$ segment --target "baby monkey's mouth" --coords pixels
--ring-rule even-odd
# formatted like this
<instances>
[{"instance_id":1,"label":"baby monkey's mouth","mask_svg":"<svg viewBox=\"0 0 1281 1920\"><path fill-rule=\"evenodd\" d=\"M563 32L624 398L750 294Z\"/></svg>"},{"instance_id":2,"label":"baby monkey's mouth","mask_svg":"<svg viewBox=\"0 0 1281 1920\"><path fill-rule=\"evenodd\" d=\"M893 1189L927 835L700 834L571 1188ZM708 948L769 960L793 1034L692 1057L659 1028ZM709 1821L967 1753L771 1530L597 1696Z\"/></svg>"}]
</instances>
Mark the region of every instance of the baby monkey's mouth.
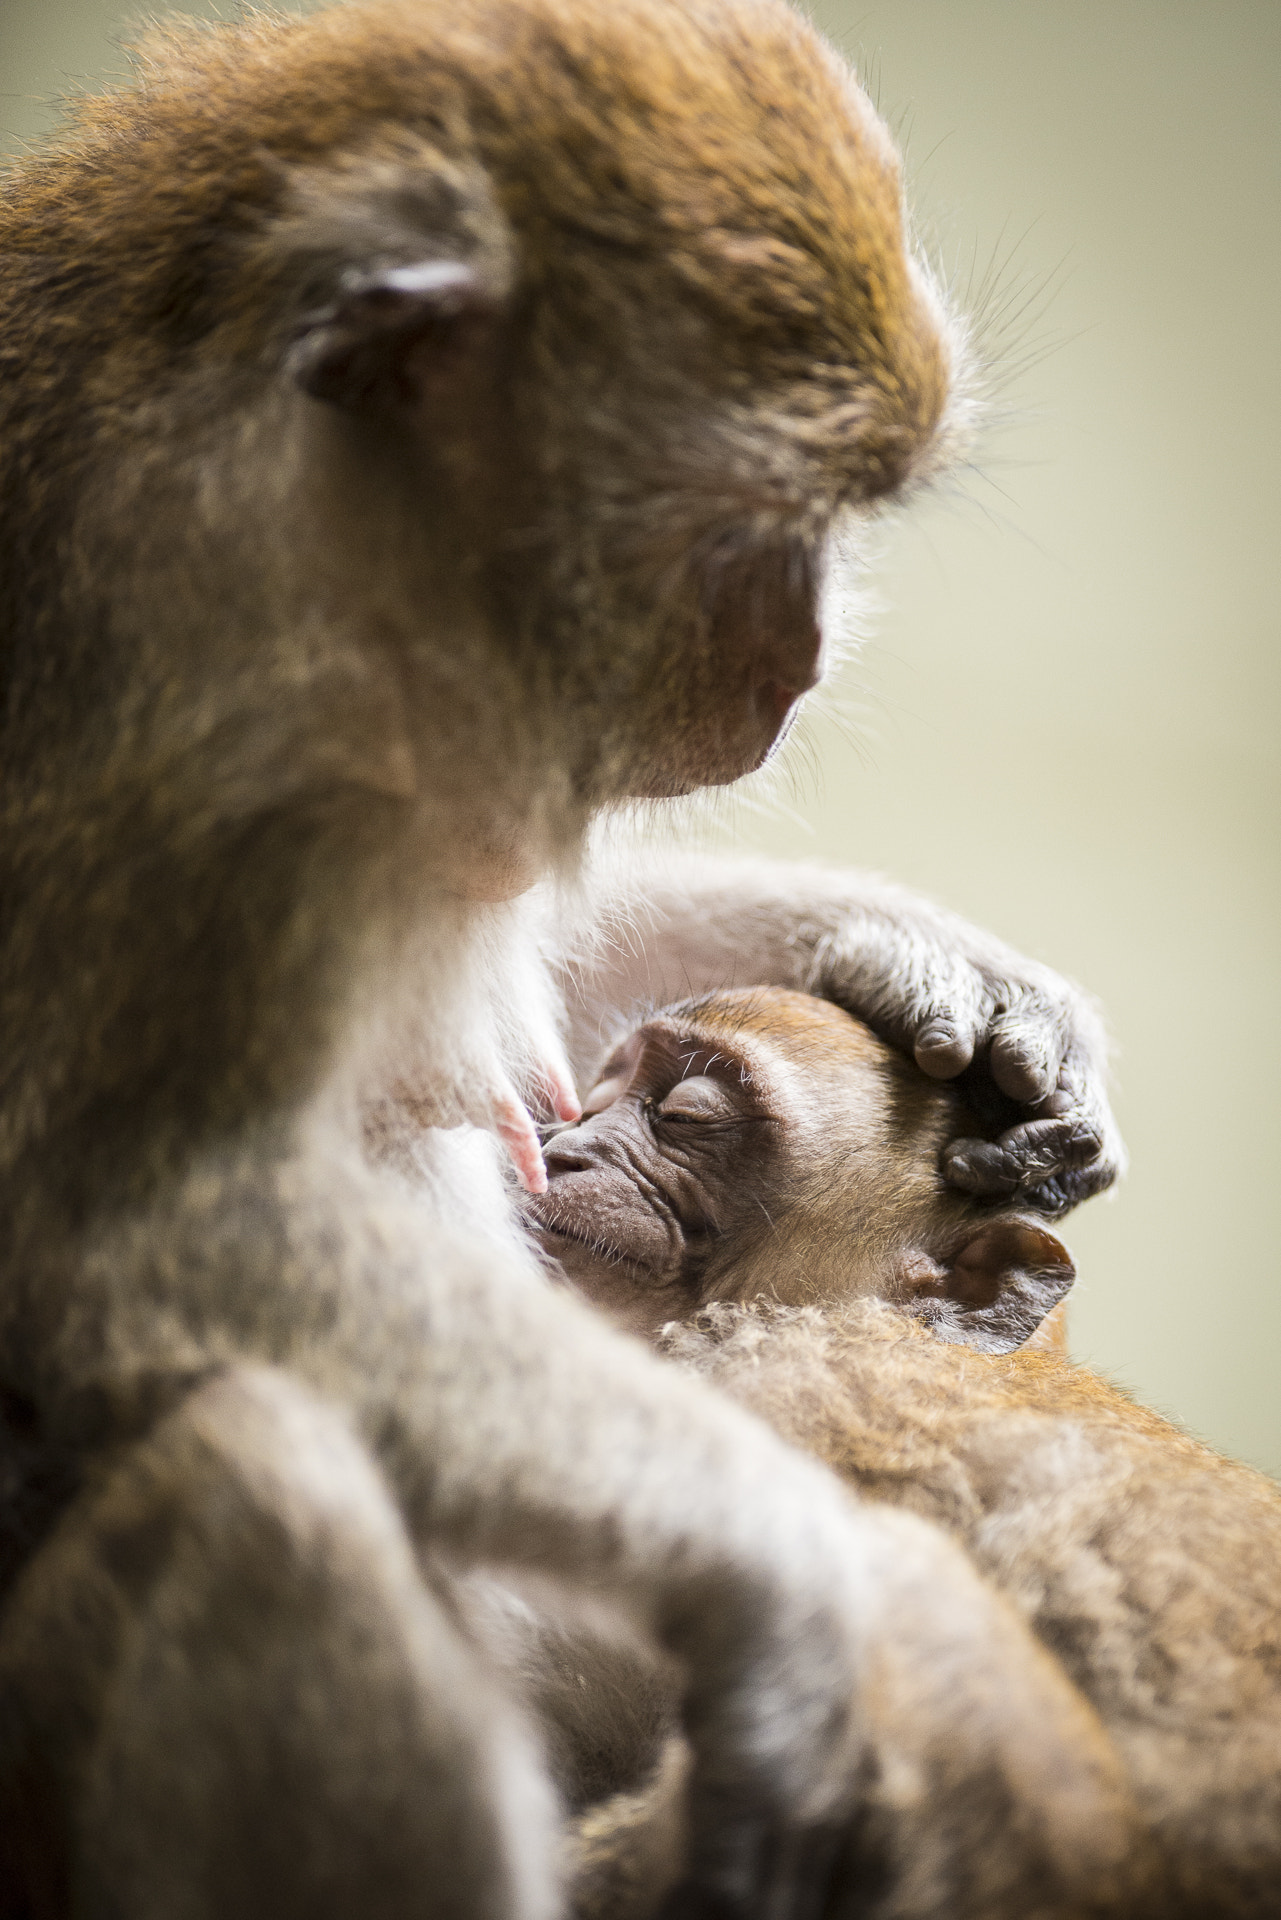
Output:
<instances>
[{"instance_id":1,"label":"baby monkey's mouth","mask_svg":"<svg viewBox=\"0 0 1281 1920\"><path fill-rule=\"evenodd\" d=\"M593 1262L648 1275L652 1272L648 1263L608 1239L595 1222L584 1221L580 1216L568 1215L557 1206L554 1195L531 1196L526 1200L524 1210L543 1248L569 1269L585 1256ZM582 1250L576 1257L574 1249Z\"/></svg>"},{"instance_id":2,"label":"baby monkey's mouth","mask_svg":"<svg viewBox=\"0 0 1281 1920\"><path fill-rule=\"evenodd\" d=\"M685 1260L669 1255L657 1262L617 1235L601 1231L603 1212L608 1219L609 1209L580 1210L567 1208L552 1195L532 1197L525 1203L525 1216L543 1253L556 1263L562 1282L584 1299L593 1303L625 1330L650 1339L667 1320L684 1318L699 1305L699 1285L685 1271Z\"/></svg>"}]
</instances>

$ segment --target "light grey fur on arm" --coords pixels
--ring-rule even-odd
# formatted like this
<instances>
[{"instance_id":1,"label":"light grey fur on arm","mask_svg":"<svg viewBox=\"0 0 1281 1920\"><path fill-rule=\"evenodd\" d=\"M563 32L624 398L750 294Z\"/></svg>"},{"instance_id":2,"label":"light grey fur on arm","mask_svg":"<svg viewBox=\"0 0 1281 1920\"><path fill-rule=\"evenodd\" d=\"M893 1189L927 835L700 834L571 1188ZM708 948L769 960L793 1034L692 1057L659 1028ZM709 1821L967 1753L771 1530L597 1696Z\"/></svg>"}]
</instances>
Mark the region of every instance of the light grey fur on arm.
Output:
<instances>
[{"instance_id":1,"label":"light grey fur on arm","mask_svg":"<svg viewBox=\"0 0 1281 1920\"><path fill-rule=\"evenodd\" d=\"M564 965L572 1060L579 1074L590 1071L610 1037L626 1030L645 1009L726 986L779 985L820 993L861 1017L937 1077L950 1078L978 1062L1010 1106L1005 1130L994 1140L954 1142L944 1162L948 1180L970 1191L1007 1195L1016 1191L1047 1213L1058 1213L1110 1185L1124 1167L1124 1152L1107 1098L1107 1038L1098 1008L1079 988L946 910L877 876L810 865L666 853L599 862L592 874L590 926L571 945Z\"/></svg>"}]
</instances>

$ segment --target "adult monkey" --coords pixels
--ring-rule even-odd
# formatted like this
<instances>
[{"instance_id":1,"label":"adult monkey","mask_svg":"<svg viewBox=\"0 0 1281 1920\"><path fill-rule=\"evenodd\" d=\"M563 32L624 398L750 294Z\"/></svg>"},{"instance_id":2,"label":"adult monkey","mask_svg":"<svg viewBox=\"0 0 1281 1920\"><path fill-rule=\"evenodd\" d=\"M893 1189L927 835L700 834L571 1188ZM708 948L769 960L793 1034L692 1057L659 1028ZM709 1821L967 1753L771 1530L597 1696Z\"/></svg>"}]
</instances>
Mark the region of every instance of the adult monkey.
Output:
<instances>
[{"instance_id":1,"label":"adult monkey","mask_svg":"<svg viewBox=\"0 0 1281 1920\"><path fill-rule=\"evenodd\" d=\"M816 587L831 522L901 487L938 457L951 367L939 309L904 249L895 156L849 74L778 0L679 7L665 0L463 0L463 5L353 8L160 37L134 91L83 104L64 143L13 172L0 216L0 573L4 642L0 1377L41 1448L77 1463L85 1483L11 1593L0 1640L9 1909L42 1913L543 1915L554 1907L553 1818L537 1763L414 1556L504 1559L626 1594L690 1672L690 1895L742 1913L801 1911L876 1748L860 1662L885 1625L956 1638L943 1536L851 1510L826 1477L546 1292L467 1191L431 1213L361 1157L359 1099L393 1056L432 1117L498 1116L538 1175L509 1081L534 1078L554 1023L512 897L545 865L570 863L594 808L731 778L760 762L817 668ZM789 881L790 894L715 880L698 915L714 936L754 911L763 946L874 1015L946 1071L982 1043L1007 1087L1046 1105L996 1155L956 1165L963 1179L1021 1180L1055 1206L1061 1181L1111 1177L1095 1033L1070 992L902 897ZM1075 1771L1080 1847L1108 1821L1109 1780ZM965 1713L944 1697L935 1727L966 1753ZM893 1571L905 1555L927 1573L898 1605ZM676 948L690 893L659 907Z\"/></svg>"}]
</instances>

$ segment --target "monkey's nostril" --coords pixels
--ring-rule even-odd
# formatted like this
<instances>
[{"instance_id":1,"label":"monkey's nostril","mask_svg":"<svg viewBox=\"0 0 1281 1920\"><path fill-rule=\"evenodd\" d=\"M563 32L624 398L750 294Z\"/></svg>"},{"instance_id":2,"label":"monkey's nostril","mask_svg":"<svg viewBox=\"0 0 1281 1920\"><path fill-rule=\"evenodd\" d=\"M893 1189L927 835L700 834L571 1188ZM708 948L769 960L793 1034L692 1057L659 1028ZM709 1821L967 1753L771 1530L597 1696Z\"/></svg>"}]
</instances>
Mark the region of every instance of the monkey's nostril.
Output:
<instances>
[{"instance_id":1,"label":"monkey's nostril","mask_svg":"<svg viewBox=\"0 0 1281 1920\"><path fill-rule=\"evenodd\" d=\"M545 1145L544 1160L549 1180L564 1174L589 1170L593 1163L592 1155L581 1142L559 1142L554 1138ZM561 1130L568 1133L573 1131L572 1127Z\"/></svg>"}]
</instances>

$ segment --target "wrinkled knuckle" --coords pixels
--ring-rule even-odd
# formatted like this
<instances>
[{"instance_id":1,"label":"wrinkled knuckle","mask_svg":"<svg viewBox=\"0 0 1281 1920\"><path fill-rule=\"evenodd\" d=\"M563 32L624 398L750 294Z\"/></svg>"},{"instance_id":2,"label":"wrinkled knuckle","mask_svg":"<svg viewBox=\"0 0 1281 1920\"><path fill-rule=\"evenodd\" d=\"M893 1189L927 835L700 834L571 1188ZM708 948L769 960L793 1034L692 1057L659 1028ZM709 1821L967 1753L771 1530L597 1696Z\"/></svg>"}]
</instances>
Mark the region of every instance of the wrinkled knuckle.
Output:
<instances>
[{"instance_id":1,"label":"wrinkled knuckle","mask_svg":"<svg viewBox=\"0 0 1281 1920\"><path fill-rule=\"evenodd\" d=\"M1017 1169L1009 1153L1000 1146L974 1139L964 1139L950 1144L943 1154L943 1172L949 1183L967 1191L980 1194L1006 1195L1014 1192L1017 1185Z\"/></svg>"}]
</instances>

